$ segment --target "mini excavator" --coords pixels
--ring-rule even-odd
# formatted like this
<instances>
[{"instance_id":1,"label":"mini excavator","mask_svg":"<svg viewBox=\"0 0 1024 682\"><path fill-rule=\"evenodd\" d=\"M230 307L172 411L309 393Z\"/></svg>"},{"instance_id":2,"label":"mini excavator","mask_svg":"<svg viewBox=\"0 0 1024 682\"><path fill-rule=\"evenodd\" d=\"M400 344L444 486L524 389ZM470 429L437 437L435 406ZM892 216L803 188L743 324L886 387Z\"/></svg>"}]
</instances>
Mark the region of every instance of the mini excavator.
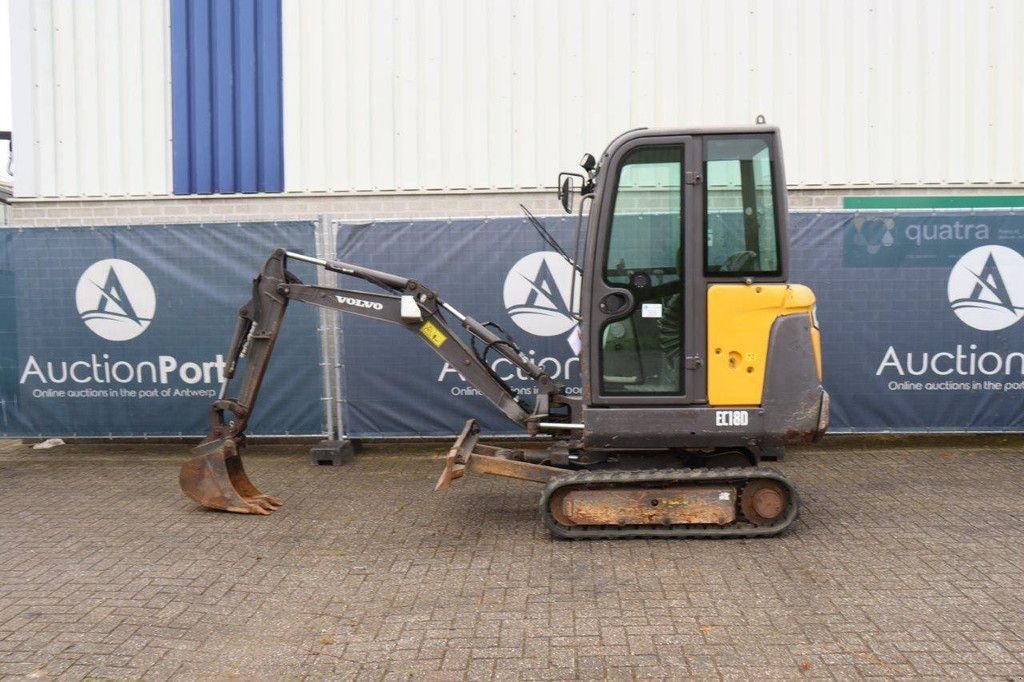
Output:
<instances>
[{"instance_id":1,"label":"mini excavator","mask_svg":"<svg viewBox=\"0 0 1024 682\"><path fill-rule=\"evenodd\" d=\"M820 336L811 289L788 281L788 210L779 130L758 125L732 128L630 130L612 141L599 159L584 154L580 171L559 174L558 197L566 212L572 213L575 194L580 193L575 255L559 250L573 266L581 296L579 320L582 396L571 396L494 324L480 322L449 304L437 291L407 277L282 250L275 251L253 283L252 298L241 308L219 399L211 407L211 431L181 468L180 485L186 495L206 507L240 513L270 514L282 501L256 489L242 467L245 433L289 301L300 301L401 326L449 363L495 407L548 447L515 449L482 444L476 419L468 420L449 452L435 489L444 490L469 471L542 483L540 518L554 536L567 539L645 537L749 537L777 535L797 518L798 492L784 476L761 462L782 457L786 445L817 440L828 427L828 396L821 384ZM289 260L304 262L375 285L382 293L305 285L287 270ZM490 352L505 358L536 384L532 405L509 387L485 360ZM242 358L246 358L237 399L224 397ZM580 238L585 206L589 206L585 241Z\"/></svg>"}]
</instances>

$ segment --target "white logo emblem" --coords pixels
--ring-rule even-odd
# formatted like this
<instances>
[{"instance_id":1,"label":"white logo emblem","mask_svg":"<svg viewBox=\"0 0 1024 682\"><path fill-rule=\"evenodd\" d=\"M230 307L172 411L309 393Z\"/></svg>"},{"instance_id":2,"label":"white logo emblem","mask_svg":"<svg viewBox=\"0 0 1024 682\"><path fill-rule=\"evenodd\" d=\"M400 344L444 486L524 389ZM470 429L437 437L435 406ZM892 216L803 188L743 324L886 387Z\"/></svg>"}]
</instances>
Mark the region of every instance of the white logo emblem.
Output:
<instances>
[{"instance_id":1,"label":"white logo emblem","mask_svg":"<svg viewBox=\"0 0 1024 682\"><path fill-rule=\"evenodd\" d=\"M112 341L123 341L135 338L149 326L155 313L156 299L155 292L149 279L141 269L128 261L117 259L105 259L95 263L83 273L78 282L75 294L77 308L81 318L89 329L102 338Z\"/></svg>"},{"instance_id":2,"label":"white logo emblem","mask_svg":"<svg viewBox=\"0 0 1024 682\"><path fill-rule=\"evenodd\" d=\"M558 336L571 330L577 323L571 314L571 310L578 310L581 290L579 275L575 273L576 279L574 300L571 304L569 299L574 273L573 267L557 253L552 251L541 251L527 255L515 263L506 276L503 291L504 304L509 315L516 325L528 333L538 336Z\"/></svg>"},{"instance_id":3,"label":"white logo emblem","mask_svg":"<svg viewBox=\"0 0 1024 682\"><path fill-rule=\"evenodd\" d=\"M950 273L947 290L949 301L956 315L966 324L976 329L987 331L1001 330L1014 324L1024 316L1024 257L1015 250L1000 245L987 245L973 249L960 258Z\"/></svg>"}]
</instances>

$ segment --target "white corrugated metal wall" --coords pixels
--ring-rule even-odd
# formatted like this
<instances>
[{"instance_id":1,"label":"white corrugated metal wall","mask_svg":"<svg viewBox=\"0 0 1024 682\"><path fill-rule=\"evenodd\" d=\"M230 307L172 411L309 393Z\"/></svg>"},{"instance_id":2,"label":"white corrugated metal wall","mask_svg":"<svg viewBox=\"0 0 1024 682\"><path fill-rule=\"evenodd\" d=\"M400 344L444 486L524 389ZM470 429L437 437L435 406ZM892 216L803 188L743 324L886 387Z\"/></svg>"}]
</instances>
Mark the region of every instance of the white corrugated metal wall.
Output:
<instances>
[{"instance_id":1,"label":"white corrugated metal wall","mask_svg":"<svg viewBox=\"0 0 1024 682\"><path fill-rule=\"evenodd\" d=\"M879 0L803 0L799 2L638 0L488 0L337 2L330 0L284 0L286 185L289 190L523 188L552 185L557 171L573 164L583 150L597 153L614 134L634 126L751 123L759 113L783 128L790 184L808 186L1024 183L1024 4L1018 0Z\"/></svg>"},{"instance_id":2,"label":"white corrugated metal wall","mask_svg":"<svg viewBox=\"0 0 1024 682\"><path fill-rule=\"evenodd\" d=\"M614 134L634 126L750 123L760 113L783 128L790 184L797 186L1024 185L1024 4L1019 0L851 0L768 2L753 0L560 0L283 0L285 182L287 191L360 191L531 188L551 186L558 170L572 166L582 151L598 152ZM11 0L15 139L33 140L15 147L18 196L146 195L171 193L168 0Z\"/></svg>"},{"instance_id":3,"label":"white corrugated metal wall","mask_svg":"<svg viewBox=\"0 0 1024 682\"><path fill-rule=\"evenodd\" d=\"M16 196L60 197L169 194L171 185L168 0L11 0L12 77L15 183Z\"/></svg>"}]
</instances>

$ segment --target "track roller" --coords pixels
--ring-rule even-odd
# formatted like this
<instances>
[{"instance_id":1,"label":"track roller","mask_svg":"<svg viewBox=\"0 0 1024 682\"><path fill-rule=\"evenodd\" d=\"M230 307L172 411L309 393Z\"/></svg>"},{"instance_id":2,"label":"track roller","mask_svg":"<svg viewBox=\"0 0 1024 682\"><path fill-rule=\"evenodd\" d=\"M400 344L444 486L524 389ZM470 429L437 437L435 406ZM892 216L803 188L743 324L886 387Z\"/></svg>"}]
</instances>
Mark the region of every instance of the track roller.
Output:
<instances>
[{"instance_id":1,"label":"track roller","mask_svg":"<svg viewBox=\"0 0 1024 682\"><path fill-rule=\"evenodd\" d=\"M543 522L555 537L569 539L670 538L713 538L771 536L782 532L798 515L799 498L793 486L780 472L764 467L742 467L726 469L683 469L665 470L580 472L558 477L549 482L541 497L540 514Z\"/></svg>"}]
</instances>

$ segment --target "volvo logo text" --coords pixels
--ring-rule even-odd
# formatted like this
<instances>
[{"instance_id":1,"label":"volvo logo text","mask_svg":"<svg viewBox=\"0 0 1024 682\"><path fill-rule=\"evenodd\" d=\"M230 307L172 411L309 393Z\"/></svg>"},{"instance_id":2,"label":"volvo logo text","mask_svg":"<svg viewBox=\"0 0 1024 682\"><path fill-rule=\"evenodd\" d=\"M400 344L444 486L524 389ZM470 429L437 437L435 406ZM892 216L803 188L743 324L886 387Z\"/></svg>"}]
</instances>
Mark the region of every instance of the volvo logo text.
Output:
<instances>
[{"instance_id":1,"label":"volvo logo text","mask_svg":"<svg viewBox=\"0 0 1024 682\"><path fill-rule=\"evenodd\" d=\"M383 305L378 302L371 301L342 296L336 296L338 301L343 304L366 309L378 310L379 311L383 309Z\"/></svg>"}]
</instances>

